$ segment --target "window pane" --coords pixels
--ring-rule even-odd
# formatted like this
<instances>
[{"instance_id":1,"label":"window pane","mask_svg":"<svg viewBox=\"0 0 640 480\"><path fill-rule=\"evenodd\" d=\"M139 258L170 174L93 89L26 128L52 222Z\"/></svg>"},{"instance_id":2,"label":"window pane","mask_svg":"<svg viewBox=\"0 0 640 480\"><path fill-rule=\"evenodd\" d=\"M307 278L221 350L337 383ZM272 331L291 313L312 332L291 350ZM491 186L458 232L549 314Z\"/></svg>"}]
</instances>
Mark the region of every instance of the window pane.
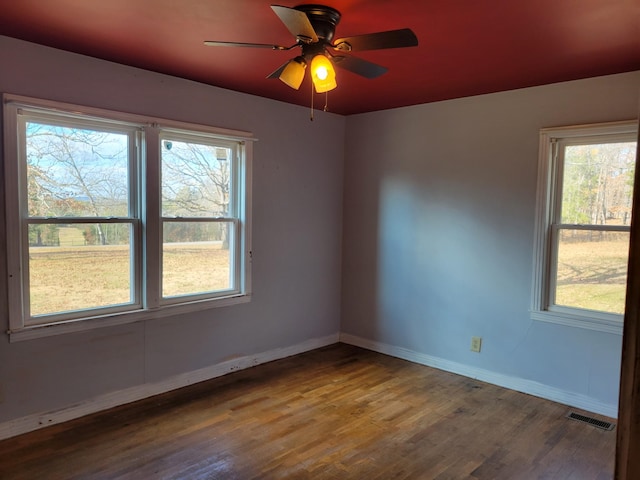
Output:
<instances>
[{"instance_id":1,"label":"window pane","mask_svg":"<svg viewBox=\"0 0 640 480\"><path fill-rule=\"evenodd\" d=\"M73 224L69 225L49 224L29 224L29 294L31 315L34 316L131 303L134 295L132 290L131 237L130 224ZM103 238L110 238L110 244L103 244Z\"/></svg>"},{"instance_id":2,"label":"window pane","mask_svg":"<svg viewBox=\"0 0 640 480\"><path fill-rule=\"evenodd\" d=\"M628 252L629 248L629 234L622 232L604 232L577 230L561 230L559 239L556 296L556 305L623 314L625 305Z\"/></svg>"},{"instance_id":3,"label":"window pane","mask_svg":"<svg viewBox=\"0 0 640 480\"><path fill-rule=\"evenodd\" d=\"M230 237L233 231L233 222L165 222L163 226L163 297L199 294L234 289L232 281L232 254L230 246L234 243Z\"/></svg>"},{"instance_id":4,"label":"window pane","mask_svg":"<svg viewBox=\"0 0 640 480\"><path fill-rule=\"evenodd\" d=\"M229 215L230 173L230 167L231 149L210 145L172 140L163 140L162 145L162 215L166 217L224 217Z\"/></svg>"},{"instance_id":5,"label":"window pane","mask_svg":"<svg viewBox=\"0 0 640 480\"><path fill-rule=\"evenodd\" d=\"M564 174L563 179L561 224L593 224L628 225L630 221L636 146L634 142L565 146Z\"/></svg>"},{"instance_id":6,"label":"window pane","mask_svg":"<svg viewBox=\"0 0 640 480\"><path fill-rule=\"evenodd\" d=\"M28 214L32 217L59 217L64 216L85 217L128 216L128 134L27 122L26 129L27 184L28 206Z\"/></svg>"}]
</instances>

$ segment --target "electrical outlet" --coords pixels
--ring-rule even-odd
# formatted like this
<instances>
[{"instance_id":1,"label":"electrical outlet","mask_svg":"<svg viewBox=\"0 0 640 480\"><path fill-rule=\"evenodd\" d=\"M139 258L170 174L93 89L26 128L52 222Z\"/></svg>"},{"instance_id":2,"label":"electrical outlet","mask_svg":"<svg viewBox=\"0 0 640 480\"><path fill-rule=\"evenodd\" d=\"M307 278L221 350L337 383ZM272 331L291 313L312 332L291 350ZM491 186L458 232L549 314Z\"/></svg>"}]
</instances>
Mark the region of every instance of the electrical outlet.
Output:
<instances>
[{"instance_id":1,"label":"electrical outlet","mask_svg":"<svg viewBox=\"0 0 640 480\"><path fill-rule=\"evenodd\" d=\"M482 339L483 338L474 336L471 340L471 351L479 353L481 350Z\"/></svg>"}]
</instances>

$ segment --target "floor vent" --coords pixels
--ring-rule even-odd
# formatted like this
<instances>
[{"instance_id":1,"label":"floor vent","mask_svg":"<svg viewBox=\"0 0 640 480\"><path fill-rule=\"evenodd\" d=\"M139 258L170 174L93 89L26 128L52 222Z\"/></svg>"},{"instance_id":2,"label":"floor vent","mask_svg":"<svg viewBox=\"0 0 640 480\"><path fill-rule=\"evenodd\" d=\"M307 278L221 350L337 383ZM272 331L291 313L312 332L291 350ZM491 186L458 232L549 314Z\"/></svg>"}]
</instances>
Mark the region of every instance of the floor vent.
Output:
<instances>
[{"instance_id":1,"label":"floor vent","mask_svg":"<svg viewBox=\"0 0 640 480\"><path fill-rule=\"evenodd\" d=\"M609 431L613 430L615 426L613 423L597 419L572 412L566 417L574 420L589 424L598 428Z\"/></svg>"}]
</instances>

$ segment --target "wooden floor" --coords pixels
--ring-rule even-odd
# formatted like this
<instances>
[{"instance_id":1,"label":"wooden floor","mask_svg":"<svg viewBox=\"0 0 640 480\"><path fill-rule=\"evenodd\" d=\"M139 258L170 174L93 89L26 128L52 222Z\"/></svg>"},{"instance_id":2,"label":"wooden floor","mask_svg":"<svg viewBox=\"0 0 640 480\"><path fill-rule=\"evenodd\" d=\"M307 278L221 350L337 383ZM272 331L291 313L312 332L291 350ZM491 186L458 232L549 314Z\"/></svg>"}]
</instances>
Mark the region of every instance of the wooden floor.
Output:
<instances>
[{"instance_id":1,"label":"wooden floor","mask_svg":"<svg viewBox=\"0 0 640 480\"><path fill-rule=\"evenodd\" d=\"M240 479L355 479L359 480L434 479L611 479L614 466L615 431L606 431L564 417L572 409L555 403L350 346L339 344L229 375L194 386L0 442L0 479L67 479Z\"/></svg>"}]
</instances>

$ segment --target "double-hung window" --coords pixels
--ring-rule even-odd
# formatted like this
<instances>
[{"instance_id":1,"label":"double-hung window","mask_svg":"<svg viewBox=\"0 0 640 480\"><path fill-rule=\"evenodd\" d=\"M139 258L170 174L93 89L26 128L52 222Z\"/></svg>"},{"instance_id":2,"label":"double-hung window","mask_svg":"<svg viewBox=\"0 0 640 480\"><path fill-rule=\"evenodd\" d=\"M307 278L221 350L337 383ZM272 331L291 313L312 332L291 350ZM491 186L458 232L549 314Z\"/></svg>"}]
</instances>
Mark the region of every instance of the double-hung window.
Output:
<instances>
[{"instance_id":1,"label":"double-hung window","mask_svg":"<svg viewBox=\"0 0 640 480\"><path fill-rule=\"evenodd\" d=\"M125 322L246 301L250 291L250 189L251 135L245 133L7 95L4 99L4 144L10 333L13 340Z\"/></svg>"},{"instance_id":2,"label":"double-hung window","mask_svg":"<svg viewBox=\"0 0 640 480\"><path fill-rule=\"evenodd\" d=\"M161 213L162 255L161 276L162 298L165 303L181 302L185 296L196 296L210 292L222 292L237 293L242 291L242 270L241 213L244 208L245 190L237 163L240 153L238 143L176 130L166 130L161 133Z\"/></svg>"},{"instance_id":3,"label":"double-hung window","mask_svg":"<svg viewBox=\"0 0 640 480\"><path fill-rule=\"evenodd\" d=\"M540 153L532 312L533 319L621 334L625 302L629 240L633 187L637 146L637 121L543 129L540 136Z\"/></svg>"}]
</instances>

